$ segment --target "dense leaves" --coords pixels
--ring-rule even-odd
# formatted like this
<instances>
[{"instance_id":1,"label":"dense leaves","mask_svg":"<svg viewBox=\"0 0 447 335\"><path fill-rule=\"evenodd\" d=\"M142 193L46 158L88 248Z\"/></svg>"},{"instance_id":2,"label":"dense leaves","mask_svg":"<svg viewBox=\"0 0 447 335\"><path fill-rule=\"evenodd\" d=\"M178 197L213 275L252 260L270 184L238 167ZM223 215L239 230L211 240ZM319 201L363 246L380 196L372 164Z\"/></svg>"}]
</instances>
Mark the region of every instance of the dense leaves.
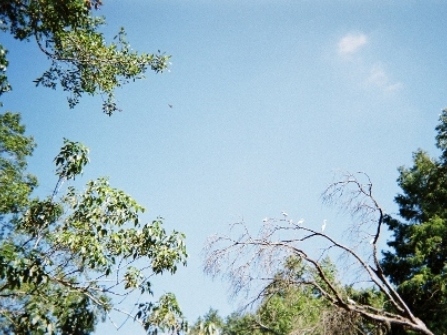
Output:
<instances>
[{"instance_id":1,"label":"dense leaves","mask_svg":"<svg viewBox=\"0 0 447 335\"><path fill-rule=\"evenodd\" d=\"M352 312L337 308L328 302L315 287L298 284L303 276L314 275L312 269L304 265L299 259L290 258L283 269L268 284L260 295L262 299L254 312L234 313L224 320L218 316L217 311L211 310L203 317L199 318L191 328L190 335L287 335L291 334L298 335L310 334L315 335L344 335L383 334L387 331L384 326L366 319ZM371 306L377 306L382 303L380 294L372 290L356 290L351 287L343 287L344 294L350 296L359 303ZM329 260L325 260L323 267L325 272L335 277L334 266Z\"/></svg>"},{"instance_id":2,"label":"dense leaves","mask_svg":"<svg viewBox=\"0 0 447 335\"><path fill-rule=\"evenodd\" d=\"M177 335L181 332L187 331L187 324L184 319L183 315L177 302L173 294L168 293L161 296L157 303L145 303L139 304L139 311L135 317L137 319L141 321L145 329L149 335L156 335L160 332L167 334Z\"/></svg>"},{"instance_id":3,"label":"dense leaves","mask_svg":"<svg viewBox=\"0 0 447 335\"><path fill-rule=\"evenodd\" d=\"M0 115L0 186L1 190L0 195L0 215L5 214L18 212L23 206L27 204L28 197L37 184L36 178L26 173L26 168L27 164L26 159L32 152L34 147L34 143L31 137L24 136L25 129L20 123L20 116L16 114L8 113Z\"/></svg>"},{"instance_id":4,"label":"dense leaves","mask_svg":"<svg viewBox=\"0 0 447 335\"><path fill-rule=\"evenodd\" d=\"M436 146L441 150L441 156L437 159L431 158L426 152L419 150L413 156L414 165L409 168L400 167L398 183L403 191L395 199L399 207L400 218L388 216L385 221L394 235L388 244L392 249L384 253L383 268L394 284L398 286L399 291L416 315L426 322L433 331L438 334L447 333L447 320L445 316L447 312L447 206L447 113L445 109L440 116L440 123L437 128ZM403 330L395 330L400 334Z\"/></svg>"},{"instance_id":5,"label":"dense leaves","mask_svg":"<svg viewBox=\"0 0 447 335\"><path fill-rule=\"evenodd\" d=\"M0 333L23 334L88 334L92 332L96 324L116 308L114 297L120 296L121 300L132 292L147 295L152 293L149 277L166 272L175 273L178 265L186 263L186 253L183 234L177 232L167 233L163 227L162 217L145 224L140 221L140 214L145 210L134 199L122 191L112 187L106 178L89 181L84 191L79 191L70 185L62 195L60 189L61 180L68 181L79 175L88 161L87 148L80 143L65 139L61 151L55 158L58 185L52 195L42 199L31 197L31 191L36 185L36 179L26 174L26 158L31 154L34 144L31 138L25 136L17 115L8 113L0 116L0 146L1 150L0 193L3 200L1 209L3 216L3 235L0 241ZM137 318L147 330L165 329L167 320L152 315L166 309L176 312L180 321L182 316L174 296L169 294L158 303L152 302L142 304Z\"/></svg>"},{"instance_id":6,"label":"dense leaves","mask_svg":"<svg viewBox=\"0 0 447 335\"><path fill-rule=\"evenodd\" d=\"M218 310L210 309L208 313L203 316L205 317L199 317L193 326L189 330L189 335L217 335L221 334L223 328L226 327L227 322L224 323L224 321L218 314Z\"/></svg>"}]
</instances>

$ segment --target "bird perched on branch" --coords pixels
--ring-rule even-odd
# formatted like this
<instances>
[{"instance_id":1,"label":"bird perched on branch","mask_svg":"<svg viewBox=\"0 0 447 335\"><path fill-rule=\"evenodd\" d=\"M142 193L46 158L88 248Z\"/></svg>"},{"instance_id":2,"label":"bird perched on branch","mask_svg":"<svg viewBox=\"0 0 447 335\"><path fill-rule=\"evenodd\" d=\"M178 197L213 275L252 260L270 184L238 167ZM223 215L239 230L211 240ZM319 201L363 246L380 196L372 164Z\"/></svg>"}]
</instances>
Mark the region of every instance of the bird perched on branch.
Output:
<instances>
[{"instance_id":1,"label":"bird perched on branch","mask_svg":"<svg viewBox=\"0 0 447 335\"><path fill-rule=\"evenodd\" d=\"M327 224L327 220L325 219L324 218L323 223L321 229L321 230L323 233L325 229Z\"/></svg>"}]
</instances>

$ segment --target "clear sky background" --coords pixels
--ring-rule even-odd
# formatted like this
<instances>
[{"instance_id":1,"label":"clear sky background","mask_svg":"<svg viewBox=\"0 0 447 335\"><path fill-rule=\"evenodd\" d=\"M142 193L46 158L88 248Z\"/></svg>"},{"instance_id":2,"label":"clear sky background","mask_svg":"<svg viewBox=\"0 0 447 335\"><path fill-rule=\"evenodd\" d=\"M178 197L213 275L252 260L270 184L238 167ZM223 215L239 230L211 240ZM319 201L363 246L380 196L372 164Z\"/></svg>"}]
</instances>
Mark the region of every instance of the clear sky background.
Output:
<instances>
[{"instance_id":1,"label":"clear sky background","mask_svg":"<svg viewBox=\"0 0 447 335\"><path fill-rule=\"evenodd\" d=\"M64 92L34 87L33 81L49 64L33 43L19 43L2 36L2 41L10 50L9 74L14 90L3 97L4 109L21 112L29 134L34 136L38 145L29 169L40 177L41 192L51 192L56 182L52 161L65 137L86 144L91 150L91 162L82 178L83 182L101 176L109 176L111 184L128 192L148 209L144 217L148 222L160 215L166 219L166 227L186 233L189 256L188 266L173 276L164 276L155 281L155 293L174 291L188 319L192 321L212 307L227 315L238 307L238 301L228 299L227 284L221 281L213 281L202 273L202 249L208 236L217 232L226 233L228 224L243 219L256 230L265 216L278 217L283 210L292 218L305 218L307 223L318 228L324 218L328 219L327 233L341 232L346 223L335 211L321 204L320 194L333 179L333 172L338 170L363 171L370 175L377 197L388 212L397 211L392 200L399 190L396 184L398 166L411 163L412 152L421 147L435 154L434 139L438 115L447 104L446 25L447 3L443 1L357 1L219 0L106 0L99 14L105 15L108 21L107 34L112 37L122 25L126 27L129 41L135 50L150 52L161 50L173 56L170 72L158 76L150 72L145 80L130 84L116 93L123 111L109 118L101 112L101 99L87 97L73 110L69 110ZM97 334L110 334L113 329L109 324L98 327ZM120 332L138 334L137 329L130 325Z\"/></svg>"}]
</instances>

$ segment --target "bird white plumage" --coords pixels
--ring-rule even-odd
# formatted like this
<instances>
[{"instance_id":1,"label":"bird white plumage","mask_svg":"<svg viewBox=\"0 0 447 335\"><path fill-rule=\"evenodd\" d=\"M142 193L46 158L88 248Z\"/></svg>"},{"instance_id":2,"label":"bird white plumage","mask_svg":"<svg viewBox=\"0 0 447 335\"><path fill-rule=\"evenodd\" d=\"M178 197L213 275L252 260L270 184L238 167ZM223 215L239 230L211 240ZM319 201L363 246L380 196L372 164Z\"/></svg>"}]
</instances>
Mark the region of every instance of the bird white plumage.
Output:
<instances>
[{"instance_id":1,"label":"bird white plumage","mask_svg":"<svg viewBox=\"0 0 447 335\"><path fill-rule=\"evenodd\" d=\"M325 229L327 224L327 220L325 219L324 218L323 223L321 229L321 230L323 233Z\"/></svg>"}]
</instances>

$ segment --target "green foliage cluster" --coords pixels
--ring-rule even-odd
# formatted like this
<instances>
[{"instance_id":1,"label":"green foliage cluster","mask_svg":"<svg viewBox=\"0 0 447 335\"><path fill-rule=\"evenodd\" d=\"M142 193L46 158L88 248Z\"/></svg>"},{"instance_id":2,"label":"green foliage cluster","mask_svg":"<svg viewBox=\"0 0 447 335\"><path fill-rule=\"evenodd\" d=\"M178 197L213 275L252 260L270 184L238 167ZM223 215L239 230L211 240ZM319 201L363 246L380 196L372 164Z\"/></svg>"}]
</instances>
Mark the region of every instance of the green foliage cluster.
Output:
<instances>
[{"instance_id":1,"label":"green foliage cluster","mask_svg":"<svg viewBox=\"0 0 447 335\"><path fill-rule=\"evenodd\" d=\"M32 152L35 145L32 138L24 136L25 129L19 122L19 115L11 113L6 113L0 116L0 186L2 190L0 193L0 216L6 214L19 212L26 205L29 195L37 185L37 179L31 175L26 174L27 158Z\"/></svg>"},{"instance_id":2,"label":"green foliage cluster","mask_svg":"<svg viewBox=\"0 0 447 335\"><path fill-rule=\"evenodd\" d=\"M79 191L70 185L64 195L58 198L59 191L44 199L32 197L31 192L37 184L36 178L26 174L26 159L32 152L34 145L32 139L24 135L24 129L17 114L6 113L0 116L1 180L0 193L3 200L1 209L3 233L0 243L0 332L15 334L90 334L98 321L112 311L115 305L114 296L128 294L133 291L152 294L149 278L154 274L176 271L178 264L186 264L186 252L183 235L175 231L169 234L163 229L163 220L159 218L143 225L138 218L144 208L123 191L113 188L104 177L88 182L84 191ZM139 313L135 316L149 332L176 326L181 320L181 312L173 295L161 297L160 303L141 304ZM55 159L59 181L73 179L81 173L88 160L86 147L79 143L65 139L63 147ZM176 319L155 318L167 308Z\"/></svg>"},{"instance_id":3,"label":"green foliage cluster","mask_svg":"<svg viewBox=\"0 0 447 335\"><path fill-rule=\"evenodd\" d=\"M254 312L242 313L233 313L224 320L212 309L203 317L199 317L190 330L190 335L311 335L343 335L384 334L385 330L383 326L332 305L322 296L320 291L313 285L306 285L302 282L304 277L313 277L320 281L314 269L307 266L298 258L291 257L285 261L284 269L278 273L264 289L261 294L262 299ZM359 303L375 307L382 304L382 297L377 291L370 289L355 290L351 287L343 287L345 294ZM332 277L335 283L337 276L334 265L328 258L322 261L322 267L327 275Z\"/></svg>"},{"instance_id":4,"label":"green foliage cluster","mask_svg":"<svg viewBox=\"0 0 447 335\"><path fill-rule=\"evenodd\" d=\"M163 218L158 218L144 225L139 218L145 209L126 193L111 186L106 177L90 181L82 191L70 186L61 194L62 186L79 176L88 162L88 149L80 143L65 139L62 147L55 159L57 181L53 192L43 199L32 195L38 185L37 178L27 172L27 161L35 146L33 138L25 135L25 129L18 114L3 112L0 118L0 333L17 334L91 334L96 325L114 310L118 310L115 297L120 297L120 301L131 294L152 295L151 276L167 272L174 273L180 264L186 264L186 252L183 234L175 231L168 233L163 227ZM103 96L103 112L110 115L119 110L114 99L114 90L124 84L142 77L148 69L161 73L168 67L169 57L163 54L141 54L132 50L122 28L111 43L107 43L101 29L106 19L93 15L102 5L102 0L0 0L0 32L21 41L34 41L50 61L49 69L34 81L36 85L55 89L60 87L69 94L67 103L73 108L84 94ZM169 293L161 296L158 302L139 303L135 317L149 333L174 329L184 321L174 295ZM0 45L0 96L12 89L7 74L10 59L4 45Z\"/></svg>"},{"instance_id":5,"label":"green foliage cluster","mask_svg":"<svg viewBox=\"0 0 447 335\"><path fill-rule=\"evenodd\" d=\"M227 326L228 322L224 322L224 321L218 314L218 310L210 309L208 313L203 316L205 317L199 317L192 327L191 326L187 334L194 335L217 335L221 334L222 329ZM242 332L238 334L242 334Z\"/></svg>"},{"instance_id":6,"label":"green foliage cluster","mask_svg":"<svg viewBox=\"0 0 447 335\"><path fill-rule=\"evenodd\" d=\"M157 335L159 331L170 334L179 334L183 331L188 331L187 323L183 317L181 310L174 295L171 292L162 296L157 303L139 303L139 311L136 316L137 319L143 320L143 325L148 334Z\"/></svg>"},{"instance_id":7,"label":"green foliage cluster","mask_svg":"<svg viewBox=\"0 0 447 335\"><path fill-rule=\"evenodd\" d=\"M152 275L166 272L175 273L179 264L186 264L186 252L183 234L177 232L167 233L163 227L163 220L159 218L143 225L138 218L145 209L126 193L111 186L106 178L89 181L82 192L70 185L63 196L59 197L60 182L73 179L81 173L88 160L88 149L80 143L65 139L61 151L55 158L58 186L53 194L43 199L32 197L32 191L37 185L36 178L26 173L26 160L34 147L33 139L24 135L25 130L17 114L6 113L0 116L0 185L2 225L3 229L0 241L0 333L21 334L90 334L94 329L95 325L115 308L114 295L124 296L134 291L144 294L152 294L150 279ZM136 317L149 332L176 326L181 322L182 315L173 295L162 296L160 303L140 304ZM167 320L159 315L167 311L176 318Z\"/></svg>"},{"instance_id":8,"label":"green foliage cluster","mask_svg":"<svg viewBox=\"0 0 447 335\"><path fill-rule=\"evenodd\" d=\"M441 152L440 158L434 159L422 150L416 151L413 156L413 167L400 167L398 183L403 191L395 199L399 207L399 217L387 216L384 220L394 235L388 243L391 249L385 252L382 264L384 270L415 314L423 320L435 334L447 334L447 257L447 109L440 116L440 122L437 127L436 146ZM396 329L394 333L399 334L405 334L405 329Z\"/></svg>"},{"instance_id":9,"label":"green foliage cluster","mask_svg":"<svg viewBox=\"0 0 447 335\"><path fill-rule=\"evenodd\" d=\"M126 39L126 34L123 28L116 35L113 42L108 44L99 29L105 22L104 17L96 17L91 14L103 4L100 0L0 0L0 30L8 32L15 38L19 40L27 40L34 39L40 48L51 62L50 68L35 80L36 85L40 85L54 89L59 85L69 93L68 102L70 107L74 107L83 94L99 94L104 95L103 110L108 116L119 110L114 97L114 89L126 83L141 78L148 69L158 72L164 71L168 67L170 57L159 52L155 54L140 54L132 50ZM11 89L6 73L8 63L6 49L0 45L0 95Z\"/></svg>"}]
</instances>

